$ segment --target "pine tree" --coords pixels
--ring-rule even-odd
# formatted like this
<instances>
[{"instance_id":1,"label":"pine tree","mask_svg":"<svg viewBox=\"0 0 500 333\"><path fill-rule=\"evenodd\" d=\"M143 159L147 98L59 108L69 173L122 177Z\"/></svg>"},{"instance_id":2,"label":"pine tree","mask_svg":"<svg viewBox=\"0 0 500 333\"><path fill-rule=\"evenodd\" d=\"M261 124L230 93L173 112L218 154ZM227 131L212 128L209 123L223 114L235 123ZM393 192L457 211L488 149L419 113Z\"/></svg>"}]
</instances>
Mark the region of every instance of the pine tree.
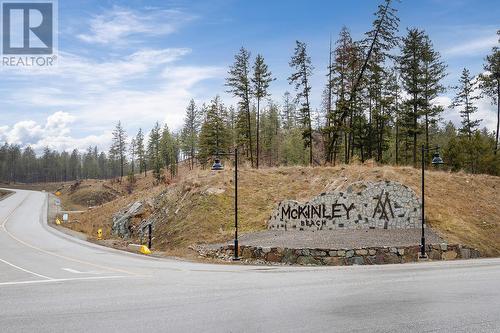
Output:
<instances>
[{"instance_id":1,"label":"pine tree","mask_svg":"<svg viewBox=\"0 0 500 333\"><path fill-rule=\"evenodd\" d=\"M281 141L281 133L279 115L279 111L278 106L271 102L266 112L263 113L262 118L262 147L263 159L267 158L269 166L277 165L279 162L279 153Z\"/></svg>"},{"instance_id":2,"label":"pine tree","mask_svg":"<svg viewBox=\"0 0 500 333\"><path fill-rule=\"evenodd\" d=\"M99 178L102 179L107 179L109 176L108 166L108 162L106 154L103 152L102 151L99 155L98 160Z\"/></svg>"},{"instance_id":3,"label":"pine tree","mask_svg":"<svg viewBox=\"0 0 500 333\"><path fill-rule=\"evenodd\" d=\"M130 145L130 149L131 165L131 172L133 176L135 173L135 166L137 151L137 144L135 138L132 138Z\"/></svg>"},{"instance_id":4,"label":"pine tree","mask_svg":"<svg viewBox=\"0 0 500 333\"><path fill-rule=\"evenodd\" d=\"M148 158L150 167L153 171L153 175L155 179L159 182L161 178L162 174L162 161L160 149L160 141L161 137L160 130L161 132L160 126L157 121L150 133L148 143Z\"/></svg>"},{"instance_id":5,"label":"pine tree","mask_svg":"<svg viewBox=\"0 0 500 333\"><path fill-rule=\"evenodd\" d=\"M284 93L281 117L282 122L284 130L290 130L296 126L296 104L291 97L290 93L288 91Z\"/></svg>"},{"instance_id":6,"label":"pine tree","mask_svg":"<svg viewBox=\"0 0 500 333\"><path fill-rule=\"evenodd\" d=\"M239 98L239 102L240 110L245 111L246 121L246 137L252 168L254 165L252 136L252 124L250 106L250 101L252 94L252 90L250 76L250 66L249 61L251 53L242 47L237 55L235 55L235 62L230 68L226 80L226 84L229 88L228 92L232 93L234 96Z\"/></svg>"},{"instance_id":7,"label":"pine tree","mask_svg":"<svg viewBox=\"0 0 500 333\"><path fill-rule=\"evenodd\" d=\"M473 120L472 116L477 110L477 106L475 106L474 101L479 99L479 95L475 94L476 88L476 81L471 76L470 71L466 68L464 68L457 87L455 87L457 93L450 107L456 109L460 109L460 115L462 119L462 127L458 130L467 137L471 142L473 134L478 129L481 119Z\"/></svg>"},{"instance_id":8,"label":"pine tree","mask_svg":"<svg viewBox=\"0 0 500 333\"><path fill-rule=\"evenodd\" d=\"M70 178L70 179L75 180L79 180L81 177L81 162L80 155L77 149L74 149L71 154L69 162Z\"/></svg>"},{"instance_id":9,"label":"pine tree","mask_svg":"<svg viewBox=\"0 0 500 333\"><path fill-rule=\"evenodd\" d=\"M184 124L183 128L181 132L181 143L183 152L189 157L190 161L190 169L194 169L194 161L198 147L199 136L199 132L201 124L201 115L196 106L194 100L190 100L190 101L186 110L186 114L184 120Z\"/></svg>"},{"instance_id":10,"label":"pine tree","mask_svg":"<svg viewBox=\"0 0 500 333\"><path fill-rule=\"evenodd\" d=\"M396 15L398 11L390 6L391 0L385 0L385 4L379 5L378 10L375 14L375 19L372 25L373 29L366 33L365 48L373 41L372 46L372 54L367 66L368 74L369 109L367 147L368 158L372 158L374 149L377 151L376 160L381 162L385 141L384 136L386 131L385 129L388 118L387 112L384 108L383 91L388 72L386 68L386 59L392 57L390 51L399 44L399 39L396 35L398 31L399 19Z\"/></svg>"},{"instance_id":11,"label":"pine tree","mask_svg":"<svg viewBox=\"0 0 500 333\"><path fill-rule=\"evenodd\" d=\"M253 76L251 80L253 84L253 88L252 90L257 102L257 106L256 135L256 168L259 169L260 143L260 104L261 100L269 95L268 90L270 82L274 80L262 55L258 54L255 60L253 68Z\"/></svg>"},{"instance_id":12,"label":"pine tree","mask_svg":"<svg viewBox=\"0 0 500 333\"><path fill-rule=\"evenodd\" d=\"M385 21L390 19L392 8L390 7L392 0L386 0L384 5L378 8L380 15L377 15L378 20L375 28L373 32L365 42L365 45L367 49L366 55L363 63L360 67L355 76L352 87L349 93L349 98L345 105L341 105L341 109L338 110L338 116L336 116L335 123L336 128L341 128L350 114L356 114L353 109L359 108L358 95L361 90L362 84L365 80L365 73L371 60L372 55L380 43L379 39L384 39L382 30L386 24ZM339 141L340 135L339 131L334 132L331 142L334 147L335 147ZM360 151L363 161L363 146L360 144ZM362 138L362 133L359 132L358 137ZM361 119L360 117L356 116L356 118ZM361 129L361 126L357 127Z\"/></svg>"},{"instance_id":13,"label":"pine tree","mask_svg":"<svg viewBox=\"0 0 500 333\"><path fill-rule=\"evenodd\" d=\"M481 83L480 85L481 89L485 95L491 98L493 104L496 104L497 108L497 119L495 144L494 153L496 155L499 149L499 141L500 119L500 48L496 45L492 50L491 54L487 56L485 60L484 69L486 73L481 75L480 78ZM498 29L497 34L499 37L499 44L500 42L500 31Z\"/></svg>"},{"instance_id":14,"label":"pine tree","mask_svg":"<svg viewBox=\"0 0 500 333\"><path fill-rule=\"evenodd\" d=\"M305 43L296 40L296 46L290 62L290 67L295 71L288 79L290 84L294 84L297 92L297 99L301 101L301 106L300 110L303 129L302 133L304 141L304 146L309 148L309 164L313 165L313 143L312 122L310 102L310 93L311 89L310 82L310 78L312 75L313 68L310 57L307 54L307 47Z\"/></svg>"},{"instance_id":15,"label":"pine tree","mask_svg":"<svg viewBox=\"0 0 500 333\"><path fill-rule=\"evenodd\" d=\"M403 40L403 44L399 61L400 62L401 74L403 86L409 96L407 103L410 107L404 123L406 133L412 139L412 154L413 166L417 168L417 138L420 133L419 122L423 109L426 107L425 100L423 96L424 90L424 71L422 58L424 53L425 44L425 36L424 32L417 29L409 29L407 35Z\"/></svg>"},{"instance_id":16,"label":"pine tree","mask_svg":"<svg viewBox=\"0 0 500 333\"><path fill-rule=\"evenodd\" d=\"M146 166L146 153L144 145L144 136L141 128L140 128L135 138L136 150L137 157L139 165L139 173L142 173L144 170L144 175L146 176L147 169Z\"/></svg>"},{"instance_id":17,"label":"pine tree","mask_svg":"<svg viewBox=\"0 0 500 333\"><path fill-rule=\"evenodd\" d=\"M477 161L475 157L475 153L477 149L476 141L476 132L478 132L478 128L481 121L480 119L473 120L472 115L477 111L477 107L473 102L481 97L475 93L476 89L476 81L472 78L469 69L464 68L457 87L455 87L457 93L450 107L455 109L459 109L459 112L462 119L462 126L458 131L468 140L462 140L462 146L465 150L465 154L469 157L468 160L469 170L473 173L475 173L477 169Z\"/></svg>"},{"instance_id":18,"label":"pine tree","mask_svg":"<svg viewBox=\"0 0 500 333\"><path fill-rule=\"evenodd\" d=\"M441 59L439 52L434 50L432 43L427 35L424 34L422 55L423 69L423 76L422 80L423 92L423 98L424 106L422 113L424 117L425 137L425 141L426 147L429 147L429 126L437 122L440 114L444 111L443 107L432 104L432 100L436 98L441 93L445 91L445 89L441 81L446 75L446 66ZM427 156L425 161L430 161L429 156Z\"/></svg>"},{"instance_id":19,"label":"pine tree","mask_svg":"<svg viewBox=\"0 0 500 333\"><path fill-rule=\"evenodd\" d=\"M357 119L359 123L360 117L355 113L359 98L354 97L351 101L350 94L354 87L361 65L362 53L360 45L352 40L349 30L344 26L340 32L333 55L333 61L330 70L332 83L330 85L336 98L334 105L334 110L328 114L326 133L327 133L326 156L326 161L334 163L335 165L341 141L337 139L343 136L344 150L344 163L348 164L351 157L354 153L354 136L361 137L361 133L354 131L362 127L353 121ZM337 121L345 111L346 115L342 122ZM358 146L362 148L362 143L358 141Z\"/></svg>"},{"instance_id":20,"label":"pine tree","mask_svg":"<svg viewBox=\"0 0 500 333\"><path fill-rule=\"evenodd\" d=\"M211 102L211 103L207 110L207 117L201 128L200 134L199 153L199 158L204 165L209 159L211 157L220 153L228 152L230 142L228 130L226 126L227 122L226 121L227 114L224 107L220 101L220 97L216 96Z\"/></svg>"},{"instance_id":21,"label":"pine tree","mask_svg":"<svg viewBox=\"0 0 500 333\"><path fill-rule=\"evenodd\" d=\"M120 179L123 178L124 172L124 168L126 161L126 142L127 136L125 131L122 127L120 120L116 126L114 130L112 136L113 134L112 142L110 150L110 156L112 156L118 160L120 169Z\"/></svg>"},{"instance_id":22,"label":"pine tree","mask_svg":"<svg viewBox=\"0 0 500 333\"><path fill-rule=\"evenodd\" d=\"M166 169L170 170L171 178L175 176L176 172L177 154L176 144L176 140L165 123L161 136L160 143L160 152L163 161L163 165Z\"/></svg>"}]
</instances>

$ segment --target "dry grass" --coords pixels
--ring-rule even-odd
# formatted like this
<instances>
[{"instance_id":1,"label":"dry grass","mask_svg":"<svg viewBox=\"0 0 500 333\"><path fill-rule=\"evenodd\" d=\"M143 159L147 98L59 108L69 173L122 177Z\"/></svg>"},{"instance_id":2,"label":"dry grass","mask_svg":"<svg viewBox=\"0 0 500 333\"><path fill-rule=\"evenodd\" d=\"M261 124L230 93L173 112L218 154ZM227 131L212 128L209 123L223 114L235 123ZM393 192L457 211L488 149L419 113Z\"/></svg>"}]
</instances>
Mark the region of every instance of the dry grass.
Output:
<instances>
[{"instance_id":1,"label":"dry grass","mask_svg":"<svg viewBox=\"0 0 500 333\"><path fill-rule=\"evenodd\" d=\"M144 175L136 176L136 181L131 194L128 194L128 182L125 178L120 182L115 181L87 180L82 182L75 191L71 191L69 187L65 187L62 192L61 199L64 208L70 210L85 210L85 214L70 214L70 223L65 225L71 229L88 234L93 238L96 236L98 229L102 229L104 238L111 238L111 233L112 217L116 212L130 203L135 201L151 199L160 193L164 188L163 186L155 186L153 178L150 173L146 178Z\"/></svg>"},{"instance_id":2,"label":"dry grass","mask_svg":"<svg viewBox=\"0 0 500 333\"><path fill-rule=\"evenodd\" d=\"M98 228L103 228L106 237L110 237L111 217L119 209L134 201L156 198L156 214L159 222L155 232L155 247L177 255L185 255L188 246L195 243L218 242L231 239L233 232L233 198L234 189L231 169L220 172L198 170L190 173L185 172L170 185L153 186L151 176L138 178L136 191L130 196L121 195L113 200L76 217L79 222L71 224L71 228L94 236ZM241 233L265 229L268 217L279 201L286 199L307 200L324 191L342 189L353 182L361 180L392 180L406 184L420 196L421 171L408 167L379 166L368 164L331 167L288 167L261 169L242 169L239 175L239 209ZM437 233L449 242L466 244L478 248L484 256L500 256L500 177L436 171L427 171L426 176L426 213L428 222ZM117 191L121 185L115 185Z\"/></svg>"},{"instance_id":3,"label":"dry grass","mask_svg":"<svg viewBox=\"0 0 500 333\"><path fill-rule=\"evenodd\" d=\"M4 196L8 195L8 194L11 192L0 189L0 200L2 200Z\"/></svg>"}]
</instances>

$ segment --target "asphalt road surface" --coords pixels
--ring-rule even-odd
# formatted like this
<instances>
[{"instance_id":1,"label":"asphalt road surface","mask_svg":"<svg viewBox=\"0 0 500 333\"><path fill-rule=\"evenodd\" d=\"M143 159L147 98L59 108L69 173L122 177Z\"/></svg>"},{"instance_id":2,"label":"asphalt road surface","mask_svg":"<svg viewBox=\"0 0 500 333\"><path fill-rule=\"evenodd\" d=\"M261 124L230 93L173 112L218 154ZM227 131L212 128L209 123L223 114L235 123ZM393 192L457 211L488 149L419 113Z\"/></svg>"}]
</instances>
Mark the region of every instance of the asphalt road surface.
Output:
<instances>
[{"instance_id":1,"label":"asphalt road surface","mask_svg":"<svg viewBox=\"0 0 500 333\"><path fill-rule=\"evenodd\" d=\"M106 248L71 238L46 225L46 193L18 191L0 202L0 332L279 332L500 332L500 259L490 259L377 266L323 267L273 267L226 265L212 265L146 257Z\"/></svg>"}]
</instances>

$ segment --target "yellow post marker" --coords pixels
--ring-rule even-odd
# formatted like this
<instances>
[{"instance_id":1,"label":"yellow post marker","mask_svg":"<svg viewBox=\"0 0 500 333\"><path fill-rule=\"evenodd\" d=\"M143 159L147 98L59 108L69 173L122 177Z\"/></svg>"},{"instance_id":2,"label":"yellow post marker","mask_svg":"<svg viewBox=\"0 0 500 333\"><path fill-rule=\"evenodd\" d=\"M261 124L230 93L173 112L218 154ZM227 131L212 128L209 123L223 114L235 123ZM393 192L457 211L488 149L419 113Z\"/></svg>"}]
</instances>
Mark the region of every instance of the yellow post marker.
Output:
<instances>
[{"instance_id":1,"label":"yellow post marker","mask_svg":"<svg viewBox=\"0 0 500 333\"><path fill-rule=\"evenodd\" d=\"M98 240L102 240L102 230L100 227L97 232L97 238Z\"/></svg>"},{"instance_id":2,"label":"yellow post marker","mask_svg":"<svg viewBox=\"0 0 500 333\"><path fill-rule=\"evenodd\" d=\"M61 223L60 219L58 218L56 218L56 222L54 222L58 225L62 224Z\"/></svg>"},{"instance_id":3,"label":"yellow post marker","mask_svg":"<svg viewBox=\"0 0 500 333\"><path fill-rule=\"evenodd\" d=\"M141 246L140 251L142 254L146 254L147 255L151 254L151 253L150 249L146 246L142 245L144 246Z\"/></svg>"},{"instance_id":4,"label":"yellow post marker","mask_svg":"<svg viewBox=\"0 0 500 333\"><path fill-rule=\"evenodd\" d=\"M61 192L60 191L56 191L55 194L58 198L61 194Z\"/></svg>"}]
</instances>

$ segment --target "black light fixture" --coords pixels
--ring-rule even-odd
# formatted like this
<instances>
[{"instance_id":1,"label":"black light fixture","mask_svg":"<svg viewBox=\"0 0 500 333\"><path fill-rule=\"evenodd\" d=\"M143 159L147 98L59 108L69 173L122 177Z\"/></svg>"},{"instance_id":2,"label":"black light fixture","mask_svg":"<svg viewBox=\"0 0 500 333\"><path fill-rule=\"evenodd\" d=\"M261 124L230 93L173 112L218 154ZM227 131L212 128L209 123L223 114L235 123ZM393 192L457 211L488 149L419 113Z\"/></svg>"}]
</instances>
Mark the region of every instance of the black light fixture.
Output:
<instances>
[{"instance_id":1,"label":"black light fixture","mask_svg":"<svg viewBox=\"0 0 500 333\"><path fill-rule=\"evenodd\" d=\"M216 171L220 171L224 170L224 167L220 160L219 155L234 156L234 182L235 186L234 205L234 224L235 228L234 241L234 255L233 260L240 260L239 256L238 233L238 150L239 149L235 148L233 153L218 153L214 160L214 164L212 165L211 170Z\"/></svg>"},{"instance_id":2,"label":"black light fixture","mask_svg":"<svg viewBox=\"0 0 500 333\"><path fill-rule=\"evenodd\" d=\"M431 160L432 165L436 166L444 164L444 162L440 155L439 151L439 147L430 148L422 145L421 150L421 161L422 159L421 170L422 173L421 178L422 193L421 216L421 251L420 258L426 258L425 243L426 243L425 238L425 190L425 168L426 156L427 156L426 152L434 150L432 161Z\"/></svg>"},{"instance_id":3,"label":"black light fixture","mask_svg":"<svg viewBox=\"0 0 500 333\"><path fill-rule=\"evenodd\" d=\"M437 151L433 154L433 158L431 163L434 165L440 165L444 164L444 162L440 155L439 151Z\"/></svg>"},{"instance_id":4,"label":"black light fixture","mask_svg":"<svg viewBox=\"0 0 500 333\"><path fill-rule=\"evenodd\" d=\"M219 171L224 170L224 167L221 162L220 158L215 158L214 163L211 168L211 170L215 171Z\"/></svg>"}]
</instances>

